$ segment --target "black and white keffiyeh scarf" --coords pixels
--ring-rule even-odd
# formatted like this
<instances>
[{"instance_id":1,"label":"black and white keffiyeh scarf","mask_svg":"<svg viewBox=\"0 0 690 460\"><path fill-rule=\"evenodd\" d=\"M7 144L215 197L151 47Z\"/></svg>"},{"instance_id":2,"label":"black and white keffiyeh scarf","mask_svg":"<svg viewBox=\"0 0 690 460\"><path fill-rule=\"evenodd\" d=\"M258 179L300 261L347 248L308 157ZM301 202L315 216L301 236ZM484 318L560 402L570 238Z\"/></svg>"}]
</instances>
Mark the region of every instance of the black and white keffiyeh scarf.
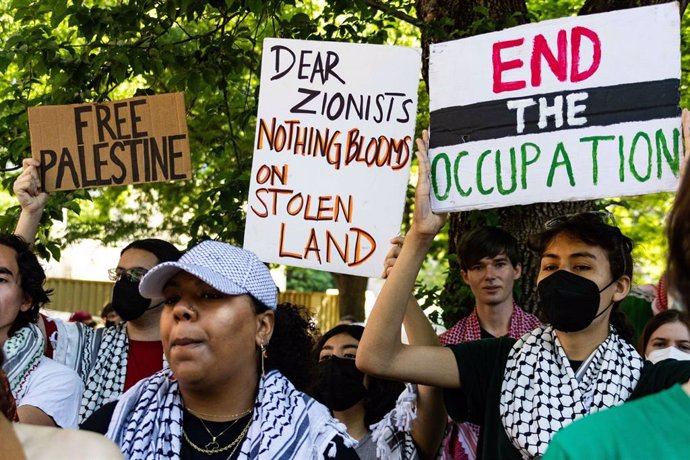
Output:
<instances>
[{"instance_id":1,"label":"black and white keffiyeh scarf","mask_svg":"<svg viewBox=\"0 0 690 460\"><path fill-rule=\"evenodd\" d=\"M575 373L552 327L544 326L526 334L512 347L506 366L500 399L500 410L503 426L509 438L525 460L543 455L553 435L559 430L584 415L621 404L627 400L639 380L643 361L633 346L623 340L612 328L606 340L582 363Z\"/></svg>"},{"instance_id":2,"label":"black and white keffiyeh scarf","mask_svg":"<svg viewBox=\"0 0 690 460\"><path fill-rule=\"evenodd\" d=\"M406 382L405 389L399 396L396 402L396 406L378 422L370 426L372 433L372 439L376 444L376 454L378 459L403 460L418 460L419 456L412 435L412 423L416 417L417 405L417 387Z\"/></svg>"},{"instance_id":3,"label":"black and white keffiyeh scarf","mask_svg":"<svg viewBox=\"0 0 690 460\"><path fill-rule=\"evenodd\" d=\"M88 367L88 372L81 375L84 382L84 390L80 410L80 423L90 416L93 412L105 404L117 398L123 393L127 369L128 353L128 339L125 326L117 327L101 328L95 338L92 341L91 350L84 350L86 354L91 354L91 363Z\"/></svg>"},{"instance_id":4,"label":"black and white keffiyeh scarf","mask_svg":"<svg viewBox=\"0 0 690 460\"><path fill-rule=\"evenodd\" d=\"M253 415L253 420L245 439L242 443L239 459L269 458L274 459L321 459L336 456L335 439L338 435L342 437L346 446L351 447L357 443L347 434L345 426L333 418L327 408L299 391L278 371L273 370L261 378ZM106 436L117 444L127 460L153 459L179 460L182 440L183 405L177 382L168 368L140 382L121 396L113 414Z\"/></svg>"},{"instance_id":5,"label":"black and white keffiyeh scarf","mask_svg":"<svg viewBox=\"0 0 690 460\"><path fill-rule=\"evenodd\" d=\"M44 351L44 340L43 335L38 327L34 324L30 324L17 331L9 338L5 342L3 348L5 355L5 362L2 367L7 376L11 390L16 401L20 401L24 397L27 387L28 380L33 372L38 366Z\"/></svg>"}]
</instances>

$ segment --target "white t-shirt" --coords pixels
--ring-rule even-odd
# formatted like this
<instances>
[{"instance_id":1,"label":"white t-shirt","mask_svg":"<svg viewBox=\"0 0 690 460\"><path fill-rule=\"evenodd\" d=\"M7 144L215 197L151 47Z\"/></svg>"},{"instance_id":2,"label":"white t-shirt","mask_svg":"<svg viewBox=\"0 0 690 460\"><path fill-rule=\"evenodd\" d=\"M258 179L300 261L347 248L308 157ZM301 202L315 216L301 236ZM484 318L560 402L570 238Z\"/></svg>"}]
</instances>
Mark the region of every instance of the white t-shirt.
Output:
<instances>
[{"instance_id":1,"label":"white t-shirt","mask_svg":"<svg viewBox=\"0 0 690 460\"><path fill-rule=\"evenodd\" d=\"M28 405L36 407L51 417L58 426L64 428L78 428L79 412L83 389L82 381L75 371L46 357L42 357L37 367L31 374L27 383L27 388L22 398L16 401L17 407Z\"/></svg>"}]
</instances>

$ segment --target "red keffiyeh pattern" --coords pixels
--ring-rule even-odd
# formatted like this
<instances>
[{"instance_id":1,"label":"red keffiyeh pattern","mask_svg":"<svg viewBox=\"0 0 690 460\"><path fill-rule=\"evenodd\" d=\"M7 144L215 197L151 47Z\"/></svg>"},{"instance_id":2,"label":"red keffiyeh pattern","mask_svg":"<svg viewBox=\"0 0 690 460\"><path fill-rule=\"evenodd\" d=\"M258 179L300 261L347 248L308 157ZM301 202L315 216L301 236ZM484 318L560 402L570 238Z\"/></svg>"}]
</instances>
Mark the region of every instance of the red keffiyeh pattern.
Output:
<instances>
[{"instance_id":1,"label":"red keffiyeh pattern","mask_svg":"<svg viewBox=\"0 0 690 460\"><path fill-rule=\"evenodd\" d=\"M444 442L443 459L468 460L474 460L476 456L476 451L480 428L477 424L466 423L458 424L452 423ZM444 346L481 339L481 330L476 309L469 315L462 319L451 328L439 336L440 343ZM524 311L514 301L508 336L517 339L540 326L541 324L537 317Z\"/></svg>"}]
</instances>

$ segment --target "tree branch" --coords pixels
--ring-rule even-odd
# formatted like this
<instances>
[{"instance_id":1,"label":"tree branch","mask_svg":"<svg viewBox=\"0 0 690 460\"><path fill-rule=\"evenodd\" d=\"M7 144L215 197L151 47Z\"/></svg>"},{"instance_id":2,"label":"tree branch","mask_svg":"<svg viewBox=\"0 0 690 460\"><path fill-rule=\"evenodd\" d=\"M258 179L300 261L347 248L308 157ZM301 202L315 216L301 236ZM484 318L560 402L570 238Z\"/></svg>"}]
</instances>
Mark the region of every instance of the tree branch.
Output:
<instances>
[{"instance_id":1,"label":"tree branch","mask_svg":"<svg viewBox=\"0 0 690 460\"><path fill-rule=\"evenodd\" d=\"M409 23L417 27L421 28L425 26L424 22L403 12L389 6L377 0L362 0L365 4L375 9L385 13L396 18Z\"/></svg>"}]
</instances>

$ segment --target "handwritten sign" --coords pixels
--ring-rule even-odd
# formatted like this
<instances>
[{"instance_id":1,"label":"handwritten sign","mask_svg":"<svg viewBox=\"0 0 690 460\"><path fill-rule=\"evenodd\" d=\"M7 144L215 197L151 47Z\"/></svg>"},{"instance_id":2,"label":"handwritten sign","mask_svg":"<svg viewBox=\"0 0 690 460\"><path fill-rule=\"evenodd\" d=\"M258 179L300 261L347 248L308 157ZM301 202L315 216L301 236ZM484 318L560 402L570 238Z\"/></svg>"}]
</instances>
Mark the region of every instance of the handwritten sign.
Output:
<instances>
[{"instance_id":1,"label":"handwritten sign","mask_svg":"<svg viewBox=\"0 0 690 460\"><path fill-rule=\"evenodd\" d=\"M41 163L40 172L43 190L51 191L184 179L191 178L191 164L183 93L167 94L134 98L104 103L31 107L28 111L32 156Z\"/></svg>"},{"instance_id":2,"label":"handwritten sign","mask_svg":"<svg viewBox=\"0 0 690 460\"><path fill-rule=\"evenodd\" d=\"M248 203L244 246L257 254L263 261L365 276L380 276L390 238L399 233L412 154L421 53L418 48L274 39L266 39L263 46L262 71L254 156Z\"/></svg>"},{"instance_id":3,"label":"handwritten sign","mask_svg":"<svg viewBox=\"0 0 690 460\"><path fill-rule=\"evenodd\" d=\"M678 3L660 5L542 22L432 46L430 61L430 156L432 163L432 207L436 212L488 208L531 203L590 199L676 190L682 147L679 101L680 55Z\"/></svg>"}]
</instances>

